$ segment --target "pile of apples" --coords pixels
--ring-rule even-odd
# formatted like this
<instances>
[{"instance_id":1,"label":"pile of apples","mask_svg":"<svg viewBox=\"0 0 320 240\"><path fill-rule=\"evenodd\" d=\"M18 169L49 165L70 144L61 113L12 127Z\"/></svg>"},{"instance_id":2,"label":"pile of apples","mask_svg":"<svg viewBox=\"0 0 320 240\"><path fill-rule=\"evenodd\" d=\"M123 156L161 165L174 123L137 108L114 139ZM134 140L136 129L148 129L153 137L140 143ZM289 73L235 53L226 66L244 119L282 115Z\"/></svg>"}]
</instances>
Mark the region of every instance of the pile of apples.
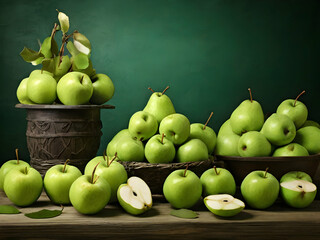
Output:
<instances>
[{"instance_id":1,"label":"pile of apples","mask_svg":"<svg viewBox=\"0 0 320 240\"><path fill-rule=\"evenodd\" d=\"M42 64L42 68L32 71L29 76L21 81L17 89L16 95L20 103L25 104L47 104L60 103L67 105L96 104L100 105L110 100L114 94L114 86L112 80L105 74L96 74L96 70L94 69L90 58L91 54L91 45L86 36L76 31L68 35L69 25L69 17L65 14L59 11L58 18L60 25L55 24L50 36L45 38L38 51L33 50L25 47L20 54L25 61L36 65ZM59 51L55 36L57 31L62 30L62 43ZM66 46L70 55L64 55ZM69 40L73 37L73 41Z\"/></svg>"},{"instance_id":2,"label":"pile of apples","mask_svg":"<svg viewBox=\"0 0 320 240\"><path fill-rule=\"evenodd\" d=\"M261 105L256 101L252 99L251 91L249 88L250 96L250 100L243 101L232 113L230 117L220 128L217 137L217 142L215 152L216 155L250 157L273 156L305 156L320 153L320 126L316 121L307 120L308 114L308 110L305 104L297 99L306 91L299 94L296 99L288 99L283 101L272 115L265 120Z\"/></svg>"},{"instance_id":3,"label":"pile of apples","mask_svg":"<svg viewBox=\"0 0 320 240\"><path fill-rule=\"evenodd\" d=\"M216 143L216 134L213 129L207 125L212 115L212 112L206 124L196 123L191 124L186 116L176 112L171 100L165 93L169 86L162 92L155 92L150 88L153 92L143 110L135 113L130 118L127 129L123 129L116 134L108 144L106 149L108 157L117 154L118 159L122 161L129 161L142 162L146 160L151 163L190 162L194 162L208 160L209 155L213 153Z\"/></svg>"}]
</instances>

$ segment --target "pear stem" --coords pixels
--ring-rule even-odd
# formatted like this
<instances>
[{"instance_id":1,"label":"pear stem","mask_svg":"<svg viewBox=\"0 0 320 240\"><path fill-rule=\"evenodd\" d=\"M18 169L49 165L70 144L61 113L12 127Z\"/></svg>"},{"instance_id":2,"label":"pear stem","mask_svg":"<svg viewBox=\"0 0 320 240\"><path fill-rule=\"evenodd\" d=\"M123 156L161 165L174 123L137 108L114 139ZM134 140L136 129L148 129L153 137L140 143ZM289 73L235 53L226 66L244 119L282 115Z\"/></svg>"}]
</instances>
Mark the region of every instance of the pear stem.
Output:
<instances>
[{"instance_id":1,"label":"pear stem","mask_svg":"<svg viewBox=\"0 0 320 240\"><path fill-rule=\"evenodd\" d=\"M117 151L114 156L111 160L109 164L108 163L108 168L112 163L117 157Z\"/></svg>"},{"instance_id":2,"label":"pear stem","mask_svg":"<svg viewBox=\"0 0 320 240\"><path fill-rule=\"evenodd\" d=\"M169 86L167 86L163 91L161 94L162 96L169 88Z\"/></svg>"},{"instance_id":3,"label":"pear stem","mask_svg":"<svg viewBox=\"0 0 320 240\"><path fill-rule=\"evenodd\" d=\"M217 176L218 174L219 176L219 174L217 170L216 166L213 166L214 170Z\"/></svg>"},{"instance_id":4,"label":"pear stem","mask_svg":"<svg viewBox=\"0 0 320 240\"><path fill-rule=\"evenodd\" d=\"M186 175L187 170L188 170L189 165L188 163L184 172L183 177L187 176Z\"/></svg>"},{"instance_id":5,"label":"pear stem","mask_svg":"<svg viewBox=\"0 0 320 240\"><path fill-rule=\"evenodd\" d=\"M203 128L204 131L211 118L213 114L213 112L211 112L211 113L205 124Z\"/></svg>"},{"instance_id":6,"label":"pear stem","mask_svg":"<svg viewBox=\"0 0 320 240\"><path fill-rule=\"evenodd\" d=\"M97 180L98 178L98 176L95 180L94 178L95 172L97 167L100 163L99 161L98 165L97 163L93 170L92 175L91 181L93 185Z\"/></svg>"},{"instance_id":7,"label":"pear stem","mask_svg":"<svg viewBox=\"0 0 320 240\"><path fill-rule=\"evenodd\" d=\"M266 178L269 168L270 167L267 167L264 174L264 178Z\"/></svg>"},{"instance_id":8,"label":"pear stem","mask_svg":"<svg viewBox=\"0 0 320 240\"><path fill-rule=\"evenodd\" d=\"M62 172L65 173L66 167L67 165L70 161L70 159L67 159L64 164L64 166Z\"/></svg>"},{"instance_id":9,"label":"pear stem","mask_svg":"<svg viewBox=\"0 0 320 240\"><path fill-rule=\"evenodd\" d=\"M165 136L165 134L163 133L161 138L161 142L163 145L163 140Z\"/></svg>"},{"instance_id":10,"label":"pear stem","mask_svg":"<svg viewBox=\"0 0 320 240\"><path fill-rule=\"evenodd\" d=\"M248 88L249 94L250 94L250 98L251 104L253 102L252 91L251 93L251 88Z\"/></svg>"},{"instance_id":11,"label":"pear stem","mask_svg":"<svg viewBox=\"0 0 320 240\"><path fill-rule=\"evenodd\" d=\"M303 90L296 98L294 104L294 108L296 105L296 103L299 97L307 91Z\"/></svg>"},{"instance_id":12,"label":"pear stem","mask_svg":"<svg viewBox=\"0 0 320 240\"><path fill-rule=\"evenodd\" d=\"M19 160L18 149L19 148L15 149L16 157L17 161L17 165L19 165Z\"/></svg>"},{"instance_id":13,"label":"pear stem","mask_svg":"<svg viewBox=\"0 0 320 240\"><path fill-rule=\"evenodd\" d=\"M150 87L147 88L154 93L155 91Z\"/></svg>"}]
</instances>

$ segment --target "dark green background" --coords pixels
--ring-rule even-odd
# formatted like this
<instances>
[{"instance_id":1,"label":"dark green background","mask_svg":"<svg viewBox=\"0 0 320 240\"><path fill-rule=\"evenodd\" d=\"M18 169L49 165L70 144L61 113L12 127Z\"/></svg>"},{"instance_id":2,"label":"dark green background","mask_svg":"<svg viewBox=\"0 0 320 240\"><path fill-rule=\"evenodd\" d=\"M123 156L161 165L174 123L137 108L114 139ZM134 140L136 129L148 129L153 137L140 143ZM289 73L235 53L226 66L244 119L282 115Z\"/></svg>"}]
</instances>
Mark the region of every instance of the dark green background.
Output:
<instances>
[{"instance_id":1,"label":"dark green background","mask_svg":"<svg viewBox=\"0 0 320 240\"><path fill-rule=\"evenodd\" d=\"M14 158L14 149L19 147L22 159L29 159L25 136L26 124L26 111L22 109L15 109L16 100L16 89L20 81L34 69L32 65L24 62L19 55L24 46L38 49L37 39L42 40L51 33L54 22L58 22L56 8L70 16L72 31L76 29L85 34L92 42L92 62L97 71L108 74L113 80L116 90L114 97L109 103L115 105L116 110L102 110L103 133L99 154L100 154L114 134L127 126L130 115L144 107L151 93L149 87L161 92L167 85L171 86L167 93L172 100L177 111L184 114L193 122L205 122L210 112L214 112L213 118L209 125L217 131L222 123L226 120L241 101L248 97L247 87L252 87L254 98L260 102L265 112L275 112L279 103L288 98L295 98L303 89L307 92L301 99L309 107L310 119L320 121L319 93L320 16L320 1L238 0L135 0L47 1L39 0L33 1L1 0L1 51L0 55L1 103L1 162ZM60 40L60 35L55 39Z\"/></svg>"}]
</instances>

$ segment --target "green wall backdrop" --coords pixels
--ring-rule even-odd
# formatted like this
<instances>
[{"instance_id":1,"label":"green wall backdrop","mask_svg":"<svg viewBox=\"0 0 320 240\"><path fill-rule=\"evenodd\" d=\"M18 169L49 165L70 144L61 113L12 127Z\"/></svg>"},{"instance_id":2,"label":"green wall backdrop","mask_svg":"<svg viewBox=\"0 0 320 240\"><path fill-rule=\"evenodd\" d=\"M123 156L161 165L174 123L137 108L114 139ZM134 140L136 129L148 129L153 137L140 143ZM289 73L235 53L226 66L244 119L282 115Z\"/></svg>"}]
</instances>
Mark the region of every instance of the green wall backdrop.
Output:
<instances>
[{"instance_id":1,"label":"green wall backdrop","mask_svg":"<svg viewBox=\"0 0 320 240\"><path fill-rule=\"evenodd\" d=\"M16 99L16 89L20 81L30 73L35 67L23 61L19 54L24 46L37 49L37 39L42 40L51 33L54 22L58 22L56 8L70 16L71 31L77 29L89 38L93 47L92 54L92 62L97 71L108 74L113 80L116 90L115 96L109 103L115 105L116 110L102 110L103 134L98 154L100 154L114 134L127 126L130 115L144 107L151 93L148 87L161 91L169 84L167 95L172 99L177 111L184 114L193 122L205 122L212 110L214 115L209 125L217 131L222 123L226 120L241 101L248 97L248 87L252 88L254 98L260 102L266 114L275 112L279 103L288 98L295 98L303 89L307 92L301 99L309 108L309 118L319 122L320 118L319 94L320 88L319 78L320 72L319 60L320 52L320 2L316 0L259 0L100 0L80 1L24 0L1 0L0 72L1 90L0 100L1 114L0 122L1 130L1 162L14 158L14 149L18 147L22 158L28 160L29 154L26 145L26 112L22 109L15 109ZM58 34L57 41L62 36Z\"/></svg>"}]
</instances>

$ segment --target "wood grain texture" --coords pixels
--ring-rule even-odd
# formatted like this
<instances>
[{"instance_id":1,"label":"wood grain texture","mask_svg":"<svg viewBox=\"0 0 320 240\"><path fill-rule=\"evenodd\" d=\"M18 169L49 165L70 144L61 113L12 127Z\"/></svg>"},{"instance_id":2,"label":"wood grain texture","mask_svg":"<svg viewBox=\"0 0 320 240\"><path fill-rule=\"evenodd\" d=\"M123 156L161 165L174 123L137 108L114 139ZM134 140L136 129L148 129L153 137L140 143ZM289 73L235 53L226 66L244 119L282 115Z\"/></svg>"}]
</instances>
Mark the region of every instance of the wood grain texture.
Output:
<instances>
[{"instance_id":1,"label":"wood grain texture","mask_svg":"<svg viewBox=\"0 0 320 240\"><path fill-rule=\"evenodd\" d=\"M0 239L6 239L10 238L19 239L59 239L87 238L94 239L98 238L119 239L170 239L174 238L195 239L223 239L238 238L255 239L260 238L285 239L291 237L294 239L301 237L305 239L318 239L320 234L320 201L316 200L312 205L307 208L299 210L293 209L286 206L279 200L272 207L267 210L262 211L246 208L238 215L231 218L223 218L217 217L205 209L204 205L200 202L193 209L200 214L197 219L181 219L170 215L171 208L169 204L160 199L156 200L152 209L139 217L129 215L123 211L119 205L107 205L105 209L98 214L91 216L86 216L79 213L71 206L66 206L62 215L55 218L47 219L30 219L24 216L24 213L31 212L42 209L58 209L61 207L51 204L46 195L43 193L39 200L32 206L25 208L19 208L22 214L12 215L0 215ZM4 193L0 191L0 204L13 204L6 197Z\"/></svg>"}]
</instances>

